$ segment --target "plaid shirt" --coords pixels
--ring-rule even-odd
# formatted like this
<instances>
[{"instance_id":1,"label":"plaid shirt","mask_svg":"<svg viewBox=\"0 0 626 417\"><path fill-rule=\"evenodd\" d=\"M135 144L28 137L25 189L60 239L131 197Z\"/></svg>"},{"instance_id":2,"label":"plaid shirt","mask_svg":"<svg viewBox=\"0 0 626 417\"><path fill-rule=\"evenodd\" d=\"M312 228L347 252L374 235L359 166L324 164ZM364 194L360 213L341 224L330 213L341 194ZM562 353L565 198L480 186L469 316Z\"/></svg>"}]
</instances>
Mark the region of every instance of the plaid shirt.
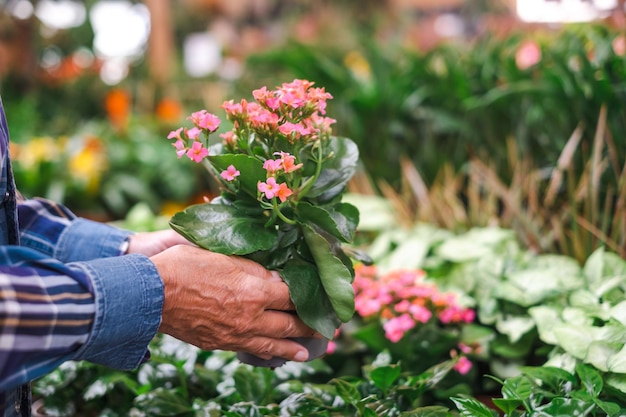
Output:
<instances>
[{"instance_id":1,"label":"plaid shirt","mask_svg":"<svg viewBox=\"0 0 626 417\"><path fill-rule=\"evenodd\" d=\"M42 199L32 199L17 203L8 153L8 130L0 99L0 196L4 196L0 209L0 416L29 415L28 404L17 405L20 397L29 399L26 383L49 372L66 360L87 360L119 369L134 369L148 357L147 345L158 329L163 298L163 284L152 262L143 255L122 255L120 248L131 232L77 217L65 207Z\"/></svg>"}]
</instances>

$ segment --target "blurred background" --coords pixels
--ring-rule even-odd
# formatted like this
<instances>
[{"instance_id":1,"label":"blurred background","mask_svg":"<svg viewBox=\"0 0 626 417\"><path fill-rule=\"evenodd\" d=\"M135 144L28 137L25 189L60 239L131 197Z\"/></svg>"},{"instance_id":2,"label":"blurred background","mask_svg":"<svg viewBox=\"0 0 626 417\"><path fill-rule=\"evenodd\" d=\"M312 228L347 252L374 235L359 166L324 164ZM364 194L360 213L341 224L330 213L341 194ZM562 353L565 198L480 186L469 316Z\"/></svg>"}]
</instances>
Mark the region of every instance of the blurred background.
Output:
<instances>
[{"instance_id":1,"label":"blurred background","mask_svg":"<svg viewBox=\"0 0 626 417\"><path fill-rule=\"evenodd\" d=\"M599 175L600 201L615 206L624 157L626 20L624 0L333 0L219 0L141 1L5 0L0 2L0 90L10 126L17 181L24 195L51 197L90 217L110 220L123 219L138 202L148 206L155 213L168 214L214 191L205 174L173 157L166 133L183 123L187 113L203 108L220 115L219 105L226 99L249 97L251 90L266 85L270 88L297 77L309 79L333 94L328 113L338 120L335 133L351 137L359 144L363 168L362 181L355 181L355 190L398 198L406 213L452 227L466 227L471 223L502 222L503 195L496 196L495 212L471 219L470 214L436 217L439 210L426 211L422 192L434 193L438 186L466 211L470 200L465 185L485 181L485 177L469 171L469 162L476 159L490 169L490 178L510 187L518 172L537 172L533 185L538 190L545 190L567 142L576 134L582 137L570 162L577 174L585 171L598 127L609 139L607 163L612 173ZM525 195L518 200L524 211L532 206Z\"/></svg>"},{"instance_id":2,"label":"blurred background","mask_svg":"<svg viewBox=\"0 0 626 417\"><path fill-rule=\"evenodd\" d=\"M531 393L528 380L508 379L505 407L518 408L516 388L541 411L506 411L511 415L585 415L595 406L593 415L622 416L626 402L626 283L626 0L617 0L49 0L0 0L0 90L10 129L13 167L18 188L27 197L42 196L64 203L80 215L139 231L166 228L172 214L219 191L201 166L177 157L167 133L187 123L186 115L203 108L222 117L222 101L250 99L252 90L304 78L332 93L327 115L337 120L334 133L352 138L359 146L360 166L345 198L360 209L360 220L354 245L368 252L380 270L421 270L442 289L454 289L463 305L477 309L476 321L459 326L432 320L396 345L384 340L383 321L359 318L342 330L335 353L302 368L244 370L222 353L201 352L166 338L153 341L152 360L135 373L121 373L87 363L69 364L35 384L35 397L44 398L51 416L214 415L220 407L229 416L278 415L269 405L282 401L288 415L332 415L357 414L345 411L358 402L363 415L395 416L416 405L451 404L450 398L460 393L501 397L499 384L483 375L515 377L519 366L550 364L558 368L540 370L531 378L539 393ZM457 362L459 341L478 348L468 356L476 365L469 374L448 373ZM583 383L576 387L573 375L551 374L575 359L597 368L575 368ZM318 383L342 375L372 378L345 388L336 380L325 388ZM315 388L285 381L292 379L316 382ZM469 408L462 416L494 416ZM446 412L430 410L421 415L449 417ZM303 414L289 414L301 401ZM552 329L567 327L561 339ZM311 413L318 406L329 413Z\"/></svg>"}]
</instances>

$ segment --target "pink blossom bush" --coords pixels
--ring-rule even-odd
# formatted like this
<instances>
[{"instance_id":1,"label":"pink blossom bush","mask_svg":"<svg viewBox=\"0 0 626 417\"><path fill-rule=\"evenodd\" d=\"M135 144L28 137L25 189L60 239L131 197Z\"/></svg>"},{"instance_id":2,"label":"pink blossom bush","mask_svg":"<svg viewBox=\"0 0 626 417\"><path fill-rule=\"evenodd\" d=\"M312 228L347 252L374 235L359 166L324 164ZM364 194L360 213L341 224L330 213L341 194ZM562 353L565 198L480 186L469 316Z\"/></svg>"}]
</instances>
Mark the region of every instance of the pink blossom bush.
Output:
<instances>
[{"instance_id":1,"label":"pink blossom bush","mask_svg":"<svg viewBox=\"0 0 626 417\"><path fill-rule=\"evenodd\" d=\"M381 275L375 266L360 265L355 267L355 279L353 284L355 291L355 312L367 322L379 322L382 326L385 338L394 344L401 342L410 335L428 326L455 334L460 326L474 322L475 310L459 305L456 294L441 292L434 283L427 281L425 273L420 270L404 270L394 271ZM449 351L450 357L456 359L455 370L462 374L468 373L472 366L466 354L476 353L476 348L458 342L457 347Z\"/></svg>"}]
</instances>

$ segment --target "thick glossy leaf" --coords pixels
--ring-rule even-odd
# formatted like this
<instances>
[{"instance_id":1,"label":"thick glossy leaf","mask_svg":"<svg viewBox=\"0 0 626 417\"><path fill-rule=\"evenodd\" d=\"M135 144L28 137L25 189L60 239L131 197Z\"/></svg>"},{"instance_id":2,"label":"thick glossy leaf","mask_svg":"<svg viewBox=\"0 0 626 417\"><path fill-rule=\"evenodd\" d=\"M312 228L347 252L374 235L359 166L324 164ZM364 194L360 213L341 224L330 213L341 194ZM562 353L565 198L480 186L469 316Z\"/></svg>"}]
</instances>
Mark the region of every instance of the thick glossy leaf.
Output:
<instances>
[{"instance_id":1,"label":"thick glossy leaf","mask_svg":"<svg viewBox=\"0 0 626 417\"><path fill-rule=\"evenodd\" d=\"M263 168L263 162L256 158L242 154L226 154L222 155L210 156L210 162L216 169L219 172L227 169L229 165L233 165L240 171L241 175L237 178L243 191L252 196L257 196L257 182L266 180L266 172Z\"/></svg>"},{"instance_id":2,"label":"thick glossy leaf","mask_svg":"<svg viewBox=\"0 0 626 417\"><path fill-rule=\"evenodd\" d=\"M345 188L348 182L352 177L356 170L359 158L358 146L350 139L342 137L332 137L329 141L327 145L332 149L333 157L324 162L322 171L315 183L309 191L308 197L315 198L323 202L331 200L340 194Z\"/></svg>"},{"instance_id":3,"label":"thick glossy leaf","mask_svg":"<svg viewBox=\"0 0 626 417\"><path fill-rule=\"evenodd\" d=\"M170 226L179 233L192 242L203 248L229 255L243 255L252 253L257 251L270 249L274 245L277 238L277 232L264 226L260 219L243 216L236 207L220 204L200 204L190 206L183 211L175 214L170 221Z\"/></svg>"},{"instance_id":4,"label":"thick glossy leaf","mask_svg":"<svg viewBox=\"0 0 626 417\"><path fill-rule=\"evenodd\" d=\"M353 275L346 265L337 257L333 255L331 246L327 240L311 226L304 224L302 228L304 236L316 264L322 285L338 318L344 322L350 321L354 314L354 292L352 284Z\"/></svg>"},{"instance_id":5,"label":"thick glossy leaf","mask_svg":"<svg viewBox=\"0 0 626 417\"><path fill-rule=\"evenodd\" d=\"M335 331L341 323L337 316L333 307L323 287L317 270L314 265L304 262L289 262L281 272L281 276L287 284L289 288L291 298L296 307L297 314L308 326L316 330L325 337L329 339L333 339Z\"/></svg>"},{"instance_id":6,"label":"thick glossy leaf","mask_svg":"<svg viewBox=\"0 0 626 417\"><path fill-rule=\"evenodd\" d=\"M301 219L306 222L314 223L335 237L346 243L352 242L359 220L359 212L357 208L347 203L342 203L335 205L331 210L304 202L300 202L298 206L298 214Z\"/></svg>"}]
</instances>

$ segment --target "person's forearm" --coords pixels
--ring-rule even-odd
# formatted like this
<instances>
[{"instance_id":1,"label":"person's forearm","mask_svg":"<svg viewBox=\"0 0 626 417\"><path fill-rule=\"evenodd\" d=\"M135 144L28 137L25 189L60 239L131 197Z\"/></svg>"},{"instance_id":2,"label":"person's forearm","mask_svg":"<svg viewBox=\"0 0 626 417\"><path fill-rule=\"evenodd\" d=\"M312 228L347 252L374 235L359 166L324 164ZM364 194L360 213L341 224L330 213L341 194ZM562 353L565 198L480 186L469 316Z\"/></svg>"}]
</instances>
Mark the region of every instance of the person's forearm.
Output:
<instances>
[{"instance_id":1,"label":"person's forearm","mask_svg":"<svg viewBox=\"0 0 626 417\"><path fill-rule=\"evenodd\" d=\"M132 233L104 223L100 223L77 217L65 207L45 199L31 199L20 203L18 207L18 215L21 245L31 248L63 262L84 261L103 257L118 256L122 254L123 243Z\"/></svg>"},{"instance_id":2,"label":"person's forearm","mask_svg":"<svg viewBox=\"0 0 626 417\"><path fill-rule=\"evenodd\" d=\"M160 324L163 299L162 281L151 261L143 255L132 255L65 264L27 248L12 246L0 246L0 356L0 392L49 372L65 361L83 359L118 369L134 369L147 357L147 346L156 333Z\"/></svg>"}]
</instances>

